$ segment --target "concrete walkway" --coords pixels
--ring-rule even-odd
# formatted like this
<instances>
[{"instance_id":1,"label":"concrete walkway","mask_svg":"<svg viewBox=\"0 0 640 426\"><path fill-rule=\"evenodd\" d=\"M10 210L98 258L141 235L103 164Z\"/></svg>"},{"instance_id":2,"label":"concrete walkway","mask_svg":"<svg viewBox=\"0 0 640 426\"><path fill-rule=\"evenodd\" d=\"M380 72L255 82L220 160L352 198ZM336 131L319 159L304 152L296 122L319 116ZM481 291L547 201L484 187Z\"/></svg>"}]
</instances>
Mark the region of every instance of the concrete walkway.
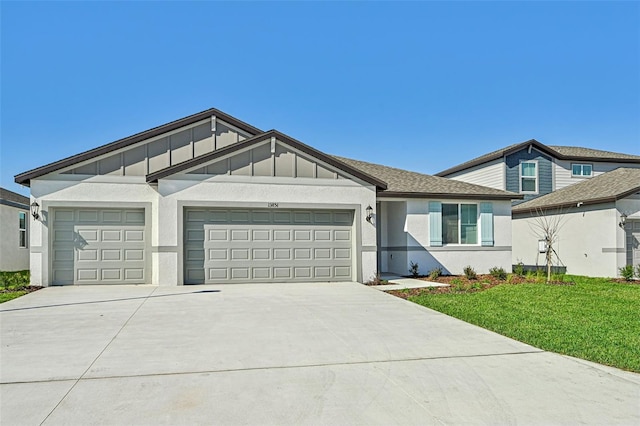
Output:
<instances>
[{"instance_id":1,"label":"concrete walkway","mask_svg":"<svg viewBox=\"0 0 640 426\"><path fill-rule=\"evenodd\" d=\"M445 287L449 285L435 282L431 282L412 278L404 277L392 274L381 274L380 278L390 282L390 284L371 286L369 286L375 289L384 291L391 290L397 290L417 288L436 287Z\"/></svg>"},{"instance_id":2,"label":"concrete walkway","mask_svg":"<svg viewBox=\"0 0 640 426\"><path fill-rule=\"evenodd\" d=\"M0 305L1 341L0 356L0 424L5 425L81 425L270 424L279 425L324 424L383 425L440 424L640 424L640 387L638 375L579 361L534 348L357 283L318 283L172 287L134 286L48 288Z\"/></svg>"}]
</instances>

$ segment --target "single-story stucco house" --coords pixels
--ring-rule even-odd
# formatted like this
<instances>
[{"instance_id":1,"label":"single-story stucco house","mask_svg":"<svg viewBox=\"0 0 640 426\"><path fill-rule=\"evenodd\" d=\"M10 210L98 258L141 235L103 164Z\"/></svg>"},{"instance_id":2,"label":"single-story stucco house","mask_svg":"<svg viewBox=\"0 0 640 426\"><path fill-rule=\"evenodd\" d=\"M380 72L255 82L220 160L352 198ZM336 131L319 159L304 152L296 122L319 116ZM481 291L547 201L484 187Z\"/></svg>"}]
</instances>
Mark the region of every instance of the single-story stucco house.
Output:
<instances>
[{"instance_id":1,"label":"single-story stucco house","mask_svg":"<svg viewBox=\"0 0 640 426\"><path fill-rule=\"evenodd\" d=\"M616 169L515 206L513 210L513 255L517 262L522 262L527 265L545 264L544 255L540 253L537 241L544 238L537 225L542 219L558 227L558 238L554 248L560 265L566 266L567 273L591 276L614 277L619 276L619 269L627 265L640 265L640 168L620 168Z\"/></svg>"},{"instance_id":2,"label":"single-story stucco house","mask_svg":"<svg viewBox=\"0 0 640 426\"><path fill-rule=\"evenodd\" d=\"M33 221L30 235L32 284L42 285L130 283L169 285L208 283L335 281L368 281L379 271L407 275L411 261L419 264L422 274L437 266L450 273L460 273L467 264L482 273L495 266L507 269L511 264L511 200L521 197L511 192L334 156L324 153L275 130L265 132L216 109L210 109L20 174L14 180L31 188L31 200L39 205L41 219Z\"/></svg>"},{"instance_id":3,"label":"single-story stucco house","mask_svg":"<svg viewBox=\"0 0 640 426\"><path fill-rule=\"evenodd\" d=\"M29 209L29 198L8 190L4 188L0 188L0 271L17 271L29 269Z\"/></svg>"}]
</instances>

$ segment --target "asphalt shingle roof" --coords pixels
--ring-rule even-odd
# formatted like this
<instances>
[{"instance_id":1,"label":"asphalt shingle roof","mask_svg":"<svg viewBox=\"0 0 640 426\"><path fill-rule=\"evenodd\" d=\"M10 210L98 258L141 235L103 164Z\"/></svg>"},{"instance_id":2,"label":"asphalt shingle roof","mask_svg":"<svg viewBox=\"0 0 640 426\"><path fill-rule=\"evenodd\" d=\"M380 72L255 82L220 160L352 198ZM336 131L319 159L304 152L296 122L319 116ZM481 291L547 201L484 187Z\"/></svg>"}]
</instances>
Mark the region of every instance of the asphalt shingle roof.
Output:
<instances>
[{"instance_id":1,"label":"asphalt shingle roof","mask_svg":"<svg viewBox=\"0 0 640 426\"><path fill-rule=\"evenodd\" d=\"M4 188L0 188L0 200L4 200L15 203L22 204L28 206L30 202L29 198L8 190Z\"/></svg>"},{"instance_id":2,"label":"asphalt shingle roof","mask_svg":"<svg viewBox=\"0 0 640 426\"><path fill-rule=\"evenodd\" d=\"M550 145L548 147L564 156L571 157L579 157L596 160L601 159L621 159L636 160L640 161L640 156L636 155L620 153L589 148L566 146L556 146Z\"/></svg>"},{"instance_id":3,"label":"asphalt shingle roof","mask_svg":"<svg viewBox=\"0 0 640 426\"><path fill-rule=\"evenodd\" d=\"M521 199L521 195L510 192L459 181L390 167L341 157L333 156L335 159L387 183L387 189L378 193L379 196L437 196L454 198L459 197L470 197L504 199Z\"/></svg>"},{"instance_id":4,"label":"asphalt shingle roof","mask_svg":"<svg viewBox=\"0 0 640 426\"><path fill-rule=\"evenodd\" d=\"M528 212L537 209L541 209L557 207L575 206L579 203L588 204L594 204L612 201L619 199L640 191L640 169L632 168L619 168L614 170L569 186L546 195L541 196L529 201L519 204L512 209L513 213L524 212Z\"/></svg>"},{"instance_id":5,"label":"asphalt shingle roof","mask_svg":"<svg viewBox=\"0 0 640 426\"><path fill-rule=\"evenodd\" d=\"M620 153L589 148L566 146L553 146L545 145L533 139L527 141L510 145L475 158L440 172L435 175L445 177L453 173L467 169L502 157L531 145L553 157L561 159L584 161L615 161L636 163L640 163L640 155L636 155Z\"/></svg>"}]
</instances>

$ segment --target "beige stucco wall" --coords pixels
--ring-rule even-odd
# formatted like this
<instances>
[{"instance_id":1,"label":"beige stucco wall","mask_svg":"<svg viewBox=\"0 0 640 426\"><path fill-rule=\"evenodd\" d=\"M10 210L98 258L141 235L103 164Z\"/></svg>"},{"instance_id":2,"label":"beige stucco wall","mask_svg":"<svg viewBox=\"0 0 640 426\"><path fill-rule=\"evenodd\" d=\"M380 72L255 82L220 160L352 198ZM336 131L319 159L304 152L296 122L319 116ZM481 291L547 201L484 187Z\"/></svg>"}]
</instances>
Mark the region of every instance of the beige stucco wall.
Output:
<instances>
[{"instance_id":1,"label":"beige stucco wall","mask_svg":"<svg viewBox=\"0 0 640 426\"><path fill-rule=\"evenodd\" d=\"M28 210L2 204L0 204L0 271L16 271L29 269L29 247L23 248L19 246L19 219L18 214L21 210L27 214L27 236L29 233L29 228L32 222L30 214Z\"/></svg>"},{"instance_id":2,"label":"beige stucco wall","mask_svg":"<svg viewBox=\"0 0 640 426\"><path fill-rule=\"evenodd\" d=\"M640 218L640 199L627 198L616 202L570 208L558 213L546 213L549 217L560 220L561 225L558 241L554 248L561 261L567 268L567 273L572 274L599 277L619 277L619 268L626 264L625 231L619 226L621 211L633 218ZM513 263L522 262L527 265L545 265L544 254L538 254L538 240L544 237L536 230L535 223L540 220L536 215L515 215L513 222Z\"/></svg>"}]
</instances>

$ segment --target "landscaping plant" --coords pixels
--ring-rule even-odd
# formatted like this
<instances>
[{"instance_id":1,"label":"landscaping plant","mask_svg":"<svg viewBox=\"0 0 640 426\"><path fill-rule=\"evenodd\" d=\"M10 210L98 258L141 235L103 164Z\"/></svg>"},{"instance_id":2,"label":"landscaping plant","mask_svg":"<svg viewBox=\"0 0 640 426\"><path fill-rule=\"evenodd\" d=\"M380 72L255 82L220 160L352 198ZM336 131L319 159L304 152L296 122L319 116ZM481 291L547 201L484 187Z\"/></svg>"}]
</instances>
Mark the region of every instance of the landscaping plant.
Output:
<instances>
[{"instance_id":1,"label":"landscaping plant","mask_svg":"<svg viewBox=\"0 0 640 426\"><path fill-rule=\"evenodd\" d=\"M409 271L412 277L416 278L419 277L419 266L418 264L411 261L410 263L410 267Z\"/></svg>"},{"instance_id":2,"label":"landscaping plant","mask_svg":"<svg viewBox=\"0 0 640 426\"><path fill-rule=\"evenodd\" d=\"M441 276L443 272L441 267L436 267L429 272L429 278L432 280L434 280Z\"/></svg>"},{"instance_id":3,"label":"landscaping plant","mask_svg":"<svg viewBox=\"0 0 640 426\"><path fill-rule=\"evenodd\" d=\"M468 280L473 280L477 279L477 274L475 270L469 265L469 266L464 267L463 272L464 270L464 274Z\"/></svg>"},{"instance_id":4,"label":"landscaping plant","mask_svg":"<svg viewBox=\"0 0 640 426\"><path fill-rule=\"evenodd\" d=\"M497 279L502 280L506 280L507 278L507 274L505 270L501 267L494 267L489 270L489 271L492 276Z\"/></svg>"},{"instance_id":5,"label":"landscaping plant","mask_svg":"<svg viewBox=\"0 0 640 426\"><path fill-rule=\"evenodd\" d=\"M620 273L620 274L626 281L630 281L633 279L634 273L634 267L631 265L627 265L619 269Z\"/></svg>"}]
</instances>

